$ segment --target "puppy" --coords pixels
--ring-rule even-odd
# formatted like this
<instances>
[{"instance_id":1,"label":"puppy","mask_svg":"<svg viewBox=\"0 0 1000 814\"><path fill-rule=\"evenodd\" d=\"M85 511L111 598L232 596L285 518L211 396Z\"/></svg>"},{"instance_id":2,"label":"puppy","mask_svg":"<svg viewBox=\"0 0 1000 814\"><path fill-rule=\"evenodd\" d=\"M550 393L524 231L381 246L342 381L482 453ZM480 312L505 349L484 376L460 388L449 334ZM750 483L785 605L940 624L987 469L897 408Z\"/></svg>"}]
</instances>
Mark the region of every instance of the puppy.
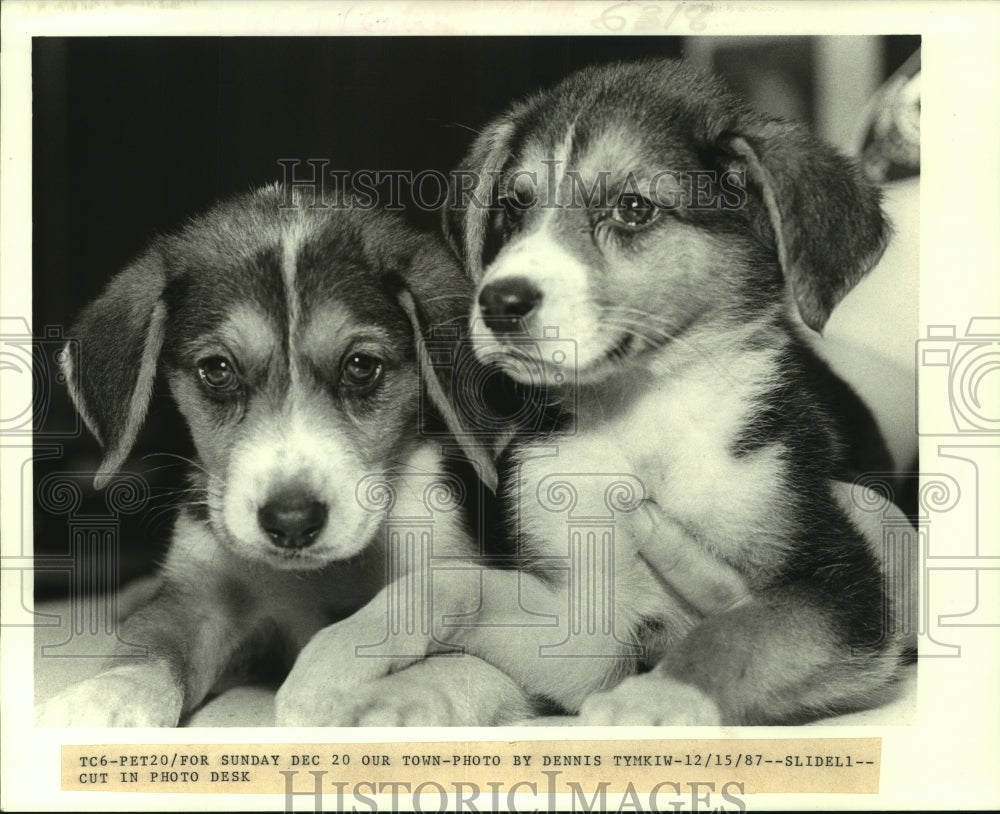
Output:
<instances>
[{"instance_id":1,"label":"puppy","mask_svg":"<svg viewBox=\"0 0 1000 814\"><path fill-rule=\"evenodd\" d=\"M862 404L808 349L801 332L821 329L834 306L876 262L889 236L877 192L847 160L794 124L756 114L714 81L679 62L645 61L586 69L515 106L480 133L455 181L445 231L477 287L471 318L473 348L485 370L502 369L524 392L543 393L548 419L512 423L482 442L484 421L453 407L468 381L442 380L456 434L479 439L480 463L496 457L507 530L520 544L521 570L487 570L435 590L442 634L497 665L529 689L596 724L789 724L876 705L889 698L912 637L902 629L909 591L893 586L881 540L851 503L848 484L858 472L886 466L877 434L851 437L857 426L874 427ZM384 665L337 660L343 686L369 682ZM327 648L350 642L349 624L324 641Z\"/></svg>"},{"instance_id":2,"label":"puppy","mask_svg":"<svg viewBox=\"0 0 1000 814\"><path fill-rule=\"evenodd\" d=\"M158 369L164 374L197 448L189 502L180 511L157 595L123 622L120 640L148 647L148 658L111 657L97 676L70 688L45 705L41 720L49 725L172 726L203 701L224 676L258 658L285 669L315 632L361 607L404 570L387 568L386 518L427 515L426 489L435 487L434 544L443 553L472 551L457 505L462 485L445 473L437 447L416 435L419 387L414 334L423 320L446 321L466 312L470 284L436 238L419 235L388 214L349 208L313 209L275 185L224 203L172 235L157 240L84 311L74 330L80 354L67 356L65 370L73 400L105 452L95 483L103 486L126 460L144 418ZM522 714L522 695L510 679L482 661L436 659L400 675L377 716L358 723L489 723ZM322 683L302 689L308 698L285 697L284 722L323 726L322 717L297 718L297 711L317 712ZM384 617L358 641L377 642L387 623Z\"/></svg>"}]
</instances>

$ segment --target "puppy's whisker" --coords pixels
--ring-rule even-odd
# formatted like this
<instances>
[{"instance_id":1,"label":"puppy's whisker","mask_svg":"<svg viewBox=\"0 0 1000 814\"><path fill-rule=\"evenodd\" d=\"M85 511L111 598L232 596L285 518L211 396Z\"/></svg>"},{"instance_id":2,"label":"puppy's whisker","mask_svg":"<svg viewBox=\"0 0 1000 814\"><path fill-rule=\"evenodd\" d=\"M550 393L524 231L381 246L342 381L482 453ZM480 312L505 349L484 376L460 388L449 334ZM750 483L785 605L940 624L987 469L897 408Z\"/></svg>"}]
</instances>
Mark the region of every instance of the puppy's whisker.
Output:
<instances>
[{"instance_id":1,"label":"puppy's whisker","mask_svg":"<svg viewBox=\"0 0 1000 814\"><path fill-rule=\"evenodd\" d=\"M143 470L143 474L146 475L154 473L163 472L180 469L187 469L187 467L182 467L182 465L178 463L169 463L161 466L148 468Z\"/></svg>"},{"instance_id":2,"label":"puppy's whisker","mask_svg":"<svg viewBox=\"0 0 1000 814\"><path fill-rule=\"evenodd\" d=\"M459 128L476 135L481 135L484 131L465 124L460 122L452 121L443 123L439 126L443 128L450 128L452 127Z\"/></svg>"},{"instance_id":3,"label":"puppy's whisker","mask_svg":"<svg viewBox=\"0 0 1000 814\"><path fill-rule=\"evenodd\" d=\"M406 470L418 473L432 473L438 471L426 467L422 467L400 460L389 460L387 468L389 473L399 475L403 474L403 470Z\"/></svg>"},{"instance_id":4,"label":"puppy's whisker","mask_svg":"<svg viewBox=\"0 0 1000 814\"><path fill-rule=\"evenodd\" d=\"M599 305L602 316L620 317L626 319L634 319L640 321L644 324L652 323L661 326L663 331L672 335L675 328L672 322L658 314L639 308L621 305Z\"/></svg>"},{"instance_id":5,"label":"puppy's whisker","mask_svg":"<svg viewBox=\"0 0 1000 814\"><path fill-rule=\"evenodd\" d=\"M198 490L180 489L165 489L155 491L155 498L158 500L168 500L172 498L184 496L190 496L198 494Z\"/></svg>"},{"instance_id":6,"label":"puppy's whisker","mask_svg":"<svg viewBox=\"0 0 1000 814\"><path fill-rule=\"evenodd\" d=\"M447 319L436 322L436 327L450 326L451 324L464 325L468 318L467 313L463 312Z\"/></svg>"},{"instance_id":7,"label":"puppy's whisker","mask_svg":"<svg viewBox=\"0 0 1000 814\"><path fill-rule=\"evenodd\" d=\"M626 319L616 320L606 316L602 319L604 323L645 341L653 345L659 345L666 341L679 344L692 350L702 359L711 365L713 369L731 383L736 384L739 380L732 372L719 365L714 355L698 343L686 337L664 330L659 330L647 325L637 326L630 320Z\"/></svg>"},{"instance_id":8,"label":"puppy's whisker","mask_svg":"<svg viewBox=\"0 0 1000 814\"><path fill-rule=\"evenodd\" d=\"M644 325L652 324L663 326L662 330L674 341L685 341L689 346L695 347L689 335L680 336L675 333L677 329L674 322L654 312L632 306L618 305L600 305L601 313L609 315L613 317L617 315L628 319L632 317ZM717 351L715 343L718 339L717 335L713 340L713 348Z\"/></svg>"},{"instance_id":9,"label":"puppy's whisker","mask_svg":"<svg viewBox=\"0 0 1000 814\"><path fill-rule=\"evenodd\" d=\"M151 452L141 457L144 460L156 457L163 458L171 458L176 460L179 462L199 468L204 468L197 459L192 458L175 453L161 452Z\"/></svg>"},{"instance_id":10,"label":"puppy's whisker","mask_svg":"<svg viewBox=\"0 0 1000 814\"><path fill-rule=\"evenodd\" d=\"M144 526L149 526L165 517L171 516L175 513L176 509L175 505L171 504L172 505L157 508L148 512L143 521Z\"/></svg>"},{"instance_id":11,"label":"puppy's whisker","mask_svg":"<svg viewBox=\"0 0 1000 814\"><path fill-rule=\"evenodd\" d=\"M174 504L171 508L202 508L207 507L207 502L203 500L197 500L193 501L184 501Z\"/></svg>"},{"instance_id":12,"label":"puppy's whisker","mask_svg":"<svg viewBox=\"0 0 1000 814\"><path fill-rule=\"evenodd\" d=\"M204 490L199 488L184 486L177 487L161 486L154 486L151 490L151 500L158 502L169 501L177 497L191 496L204 494Z\"/></svg>"},{"instance_id":13,"label":"puppy's whisker","mask_svg":"<svg viewBox=\"0 0 1000 814\"><path fill-rule=\"evenodd\" d=\"M176 466L185 465L207 474L208 469L196 460L188 457L173 453L157 452L153 452L142 456L141 460L148 460L156 457L173 459L178 463L170 464L165 464L161 467L149 471L159 471L159 469L165 469L171 466Z\"/></svg>"},{"instance_id":14,"label":"puppy's whisker","mask_svg":"<svg viewBox=\"0 0 1000 814\"><path fill-rule=\"evenodd\" d=\"M421 298L421 303L444 302L442 301L462 302L462 303L470 301L470 297L465 295L453 295L443 294L435 296ZM457 315L460 318L464 318L465 314L464 313Z\"/></svg>"},{"instance_id":15,"label":"puppy's whisker","mask_svg":"<svg viewBox=\"0 0 1000 814\"><path fill-rule=\"evenodd\" d=\"M697 344L680 337L658 335L647 330L644 332L628 325L623 324L615 326L624 332L646 341L655 346L661 344L663 340L668 340L685 346L691 349L721 377L734 386L739 384L740 380L733 372L722 366L713 357L711 353Z\"/></svg>"}]
</instances>

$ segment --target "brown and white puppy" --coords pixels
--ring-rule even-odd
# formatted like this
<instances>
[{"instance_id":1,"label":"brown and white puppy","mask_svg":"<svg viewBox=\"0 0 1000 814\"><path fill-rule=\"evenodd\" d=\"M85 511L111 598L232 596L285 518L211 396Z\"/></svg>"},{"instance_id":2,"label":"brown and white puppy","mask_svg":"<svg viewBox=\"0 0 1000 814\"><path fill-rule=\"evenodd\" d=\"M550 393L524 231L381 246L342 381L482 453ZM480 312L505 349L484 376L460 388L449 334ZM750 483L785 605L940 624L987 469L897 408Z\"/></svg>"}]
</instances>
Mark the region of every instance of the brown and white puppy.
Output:
<instances>
[{"instance_id":1,"label":"brown and white puppy","mask_svg":"<svg viewBox=\"0 0 1000 814\"><path fill-rule=\"evenodd\" d=\"M485 369L501 368L527 392L543 390L550 417L485 437L499 455L499 482L510 534L521 544L522 571L486 571L469 583L437 588L435 611L451 638L590 723L711 724L793 723L878 704L891 696L903 655L915 641L901 630L904 594L888 583L882 542L851 505L848 484L857 473L883 467L882 447L865 409L800 339L800 322L819 331L835 305L878 259L889 235L876 191L846 159L797 125L756 114L714 81L675 61L646 61L586 69L515 106L481 132L457 177L445 230L478 287L471 320L475 351ZM371 679L376 665L338 662L344 684ZM451 410L456 432L475 434L490 421ZM454 398L472 377L443 386ZM612 523L604 538L585 529ZM349 625L330 632L349 641Z\"/></svg>"},{"instance_id":2,"label":"brown and white puppy","mask_svg":"<svg viewBox=\"0 0 1000 814\"><path fill-rule=\"evenodd\" d=\"M181 509L156 596L122 623L119 639L148 648L148 658L112 657L96 677L71 687L45 705L41 719L49 725L172 726L201 703L224 675L256 657L285 668L317 631L361 607L403 570L386 567L385 518L428 512L422 495L436 483L435 544L442 553L467 554L473 550L458 510L460 486L444 472L438 448L416 434L420 390L414 336L419 319L446 321L466 311L470 285L436 237L417 234L386 213L340 207L322 210L286 201L286 191L274 186L222 203L175 234L158 239L84 311L72 333L80 353L64 366L75 403L106 454L96 482L107 482L125 461L143 421L158 369L164 374L197 448L189 503ZM400 724L492 723L525 714L522 695L510 679L482 661L433 659L395 678L408 693L392 692L374 715L356 717L357 723ZM322 683L304 689L305 697L286 696L279 722L322 726ZM360 641L377 642L387 620L383 617Z\"/></svg>"}]
</instances>

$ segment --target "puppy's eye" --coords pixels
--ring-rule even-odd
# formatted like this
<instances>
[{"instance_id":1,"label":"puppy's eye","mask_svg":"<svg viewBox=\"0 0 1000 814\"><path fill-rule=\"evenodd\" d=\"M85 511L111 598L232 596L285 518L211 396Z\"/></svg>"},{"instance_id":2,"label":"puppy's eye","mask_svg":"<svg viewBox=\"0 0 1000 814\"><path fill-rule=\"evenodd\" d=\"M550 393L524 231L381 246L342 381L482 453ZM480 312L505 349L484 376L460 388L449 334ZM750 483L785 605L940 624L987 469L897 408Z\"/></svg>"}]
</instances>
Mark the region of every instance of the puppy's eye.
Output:
<instances>
[{"instance_id":1,"label":"puppy's eye","mask_svg":"<svg viewBox=\"0 0 1000 814\"><path fill-rule=\"evenodd\" d=\"M383 371L383 360L371 355L362 353L355 353L347 356L343 365L341 375L341 383L349 387L363 390L371 388L381 376Z\"/></svg>"},{"instance_id":2,"label":"puppy's eye","mask_svg":"<svg viewBox=\"0 0 1000 814\"><path fill-rule=\"evenodd\" d=\"M620 195L613 211L613 217L618 222L633 228L646 225L654 219L659 211L653 203L638 193L630 192L625 192Z\"/></svg>"},{"instance_id":3,"label":"puppy's eye","mask_svg":"<svg viewBox=\"0 0 1000 814\"><path fill-rule=\"evenodd\" d=\"M220 392L227 392L235 390L239 385L239 379L232 362L223 356L212 356L198 361L198 376L203 385L211 391Z\"/></svg>"},{"instance_id":4,"label":"puppy's eye","mask_svg":"<svg viewBox=\"0 0 1000 814\"><path fill-rule=\"evenodd\" d=\"M510 195L503 196L498 200L508 220L512 222L516 222L521 219L525 211L535 205L536 201L533 191L521 189L522 190L513 190Z\"/></svg>"}]
</instances>

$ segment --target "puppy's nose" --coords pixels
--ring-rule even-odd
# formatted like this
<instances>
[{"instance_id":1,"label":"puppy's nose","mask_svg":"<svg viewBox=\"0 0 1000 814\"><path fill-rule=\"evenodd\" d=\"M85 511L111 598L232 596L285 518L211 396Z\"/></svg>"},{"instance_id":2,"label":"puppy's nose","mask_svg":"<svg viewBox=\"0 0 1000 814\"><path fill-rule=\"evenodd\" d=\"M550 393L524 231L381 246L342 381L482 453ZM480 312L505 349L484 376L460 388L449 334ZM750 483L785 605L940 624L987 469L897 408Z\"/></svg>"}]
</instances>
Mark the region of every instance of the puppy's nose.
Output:
<instances>
[{"instance_id":1,"label":"puppy's nose","mask_svg":"<svg viewBox=\"0 0 1000 814\"><path fill-rule=\"evenodd\" d=\"M522 320L528 317L542 300L542 292L527 279L522 277L514 277L490 283L481 290L478 299L483 316L488 326L495 332L509 332L519 329Z\"/></svg>"},{"instance_id":2,"label":"puppy's nose","mask_svg":"<svg viewBox=\"0 0 1000 814\"><path fill-rule=\"evenodd\" d=\"M326 524L328 512L326 504L301 494L288 494L274 497L258 510L258 521L260 526L276 546L283 548L304 548L311 545Z\"/></svg>"}]
</instances>

